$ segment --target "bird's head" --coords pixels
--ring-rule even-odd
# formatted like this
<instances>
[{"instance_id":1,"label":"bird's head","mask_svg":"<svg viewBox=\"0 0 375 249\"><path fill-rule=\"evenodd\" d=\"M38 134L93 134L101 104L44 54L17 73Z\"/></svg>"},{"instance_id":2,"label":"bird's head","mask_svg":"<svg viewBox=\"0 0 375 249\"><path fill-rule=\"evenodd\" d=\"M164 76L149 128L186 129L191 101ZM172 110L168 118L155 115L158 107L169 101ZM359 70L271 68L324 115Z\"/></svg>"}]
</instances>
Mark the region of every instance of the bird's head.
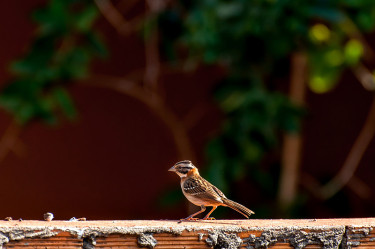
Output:
<instances>
[{"instance_id":1,"label":"bird's head","mask_svg":"<svg viewBox=\"0 0 375 249\"><path fill-rule=\"evenodd\" d=\"M191 161L187 160L185 160L183 161L177 162L174 166L169 169L169 171L175 172L177 174L181 177L186 177L189 172L191 172L198 173L198 172L197 168L193 165Z\"/></svg>"}]
</instances>

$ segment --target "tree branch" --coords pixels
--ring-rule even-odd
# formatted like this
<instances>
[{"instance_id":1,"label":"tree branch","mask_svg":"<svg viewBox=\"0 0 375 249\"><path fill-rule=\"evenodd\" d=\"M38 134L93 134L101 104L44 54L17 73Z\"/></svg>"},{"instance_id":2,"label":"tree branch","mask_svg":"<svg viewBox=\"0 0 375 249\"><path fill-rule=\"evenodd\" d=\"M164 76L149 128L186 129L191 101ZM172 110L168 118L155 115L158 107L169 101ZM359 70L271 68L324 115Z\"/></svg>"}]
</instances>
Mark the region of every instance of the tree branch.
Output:
<instances>
[{"instance_id":1,"label":"tree branch","mask_svg":"<svg viewBox=\"0 0 375 249\"><path fill-rule=\"evenodd\" d=\"M145 39L145 59L146 63L145 67L144 80L145 86L149 88L153 92L157 91L158 80L160 73L160 67L159 44L159 36L157 26L155 26L150 36ZM145 0L149 7L150 11L149 16L154 17L160 11L163 6L162 1L158 0Z\"/></svg>"},{"instance_id":2,"label":"tree branch","mask_svg":"<svg viewBox=\"0 0 375 249\"><path fill-rule=\"evenodd\" d=\"M344 19L344 21L340 23L340 26L343 32L347 34L350 38L352 38L356 39L360 41L364 47L365 52L364 55L365 59L369 60L369 61L375 58L375 54L374 51L364 36L358 28L356 24L352 21L350 17L346 16Z\"/></svg>"},{"instance_id":3,"label":"tree branch","mask_svg":"<svg viewBox=\"0 0 375 249\"><path fill-rule=\"evenodd\" d=\"M179 158L184 159L189 159L194 161L195 157L186 128L183 124L178 118L168 107L160 97L160 96L154 93L152 97L149 92L144 90L144 89L134 82L121 78L114 77L110 76L97 76L93 75L93 77L85 81L80 81L86 85L99 87L111 89L134 98L138 100L147 106L155 115L161 119L171 132L178 151Z\"/></svg>"},{"instance_id":4,"label":"tree branch","mask_svg":"<svg viewBox=\"0 0 375 249\"><path fill-rule=\"evenodd\" d=\"M198 103L198 104L193 106L183 119L184 121L185 127L187 127L189 129L193 128L209 111L210 109L208 103Z\"/></svg>"},{"instance_id":5,"label":"tree branch","mask_svg":"<svg viewBox=\"0 0 375 249\"><path fill-rule=\"evenodd\" d=\"M359 64L352 68L352 71L364 88L369 91L374 91L375 89L375 80L373 75L370 71L370 70L365 67L362 63L359 63Z\"/></svg>"},{"instance_id":6,"label":"tree branch","mask_svg":"<svg viewBox=\"0 0 375 249\"><path fill-rule=\"evenodd\" d=\"M0 141L0 163L3 162L6 157L10 151L11 150L17 152L21 151L14 148L17 143L19 135L21 130L19 125L18 125L14 122L12 122L9 126L4 133L2 138Z\"/></svg>"},{"instance_id":7,"label":"tree branch","mask_svg":"<svg viewBox=\"0 0 375 249\"><path fill-rule=\"evenodd\" d=\"M358 166L368 146L373 138L375 134L375 97L374 97L369 111L365 122L348 155L342 167L338 173L333 179L319 189L320 194L323 199L327 199L333 196L349 182Z\"/></svg>"},{"instance_id":8,"label":"tree branch","mask_svg":"<svg viewBox=\"0 0 375 249\"><path fill-rule=\"evenodd\" d=\"M302 139L300 134L285 134L282 153L280 183L279 187L278 200L281 207L285 209L290 206L295 199L297 193L297 189L299 176L299 170L300 158L302 147ZM293 54L291 64L291 77L290 92L289 96L291 100L298 105L302 105L304 103L306 88L306 79L307 59L305 54Z\"/></svg>"},{"instance_id":9,"label":"tree branch","mask_svg":"<svg viewBox=\"0 0 375 249\"><path fill-rule=\"evenodd\" d=\"M131 23L127 21L111 2L110 0L94 0L94 1L97 6L99 10L108 22L116 29L119 34L123 35L127 35L133 31L134 27Z\"/></svg>"},{"instance_id":10,"label":"tree branch","mask_svg":"<svg viewBox=\"0 0 375 249\"><path fill-rule=\"evenodd\" d=\"M140 0L123 0L119 2L116 6L116 8L120 10L120 12L126 12L130 10L131 10L131 8Z\"/></svg>"}]
</instances>

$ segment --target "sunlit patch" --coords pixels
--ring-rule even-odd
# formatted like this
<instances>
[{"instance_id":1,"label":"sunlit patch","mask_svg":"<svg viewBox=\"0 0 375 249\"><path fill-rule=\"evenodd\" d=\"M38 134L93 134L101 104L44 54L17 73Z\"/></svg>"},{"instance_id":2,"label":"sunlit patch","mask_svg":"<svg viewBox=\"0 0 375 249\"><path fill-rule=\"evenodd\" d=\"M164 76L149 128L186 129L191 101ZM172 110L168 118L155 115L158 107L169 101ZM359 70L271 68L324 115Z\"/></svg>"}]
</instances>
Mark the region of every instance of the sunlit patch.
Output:
<instances>
[{"instance_id":1,"label":"sunlit patch","mask_svg":"<svg viewBox=\"0 0 375 249\"><path fill-rule=\"evenodd\" d=\"M327 26L323 24L316 24L311 27L309 31L309 35L312 41L317 42L319 43L324 42L329 40L331 36L331 32Z\"/></svg>"},{"instance_id":2,"label":"sunlit patch","mask_svg":"<svg viewBox=\"0 0 375 249\"><path fill-rule=\"evenodd\" d=\"M350 39L346 44L344 49L344 53L346 62L350 65L352 65L357 64L364 52L364 48L362 44L359 40L355 39Z\"/></svg>"},{"instance_id":3,"label":"sunlit patch","mask_svg":"<svg viewBox=\"0 0 375 249\"><path fill-rule=\"evenodd\" d=\"M335 49L336 50L332 50L326 53L324 56L325 61L331 66L339 66L343 64L344 62L344 56L341 50Z\"/></svg>"},{"instance_id":4,"label":"sunlit patch","mask_svg":"<svg viewBox=\"0 0 375 249\"><path fill-rule=\"evenodd\" d=\"M310 78L309 85L310 89L315 92L318 93L324 93L332 89L334 85L335 82L333 78L320 75L314 75Z\"/></svg>"}]
</instances>

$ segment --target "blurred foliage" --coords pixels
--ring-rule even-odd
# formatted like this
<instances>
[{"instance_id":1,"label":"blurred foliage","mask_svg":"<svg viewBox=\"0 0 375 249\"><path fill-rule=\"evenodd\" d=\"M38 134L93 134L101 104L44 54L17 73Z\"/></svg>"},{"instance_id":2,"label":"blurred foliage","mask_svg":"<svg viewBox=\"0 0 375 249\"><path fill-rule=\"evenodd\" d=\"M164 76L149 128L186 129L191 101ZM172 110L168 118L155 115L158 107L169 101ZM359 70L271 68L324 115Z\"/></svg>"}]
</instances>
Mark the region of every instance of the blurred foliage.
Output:
<instances>
[{"instance_id":1,"label":"blurred foliage","mask_svg":"<svg viewBox=\"0 0 375 249\"><path fill-rule=\"evenodd\" d=\"M50 0L46 6L34 12L33 18L37 25L35 37L26 55L11 65L11 70L13 74L13 79L2 91L0 95L0 105L13 114L19 123L24 124L34 119L41 119L49 123L56 123L59 112L72 119L75 115L75 109L71 99L64 86L74 79L84 77L87 73L90 60L95 56L106 56L106 50L93 28L93 23L98 16L98 12L95 5L90 0Z\"/></svg>"},{"instance_id":2,"label":"blurred foliage","mask_svg":"<svg viewBox=\"0 0 375 249\"><path fill-rule=\"evenodd\" d=\"M272 178L271 174L264 174L258 166L265 154L279 144L281 132L298 132L302 110L289 102L286 96L275 91L284 88L281 84L287 81L290 71L290 59L293 54L302 53L308 57L309 69L309 86L312 91L322 93L329 91L336 85L344 69L358 65L364 55L365 48L361 33L373 32L375 25L375 2L371 0L255 0L180 0L172 3L159 17L158 21L162 35L162 50L166 52L172 60L177 59L221 65L228 72L227 77L216 89L216 98L226 116L221 134L210 142L207 149L209 161L208 173L210 180L225 190L227 183L241 178L245 172L251 170L250 177L264 189L270 189Z\"/></svg>"},{"instance_id":3,"label":"blurred foliage","mask_svg":"<svg viewBox=\"0 0 375 249\"><path fill-rule=\"evenodd\" d=\"M174 60L183 58L190 62L201 62L220 65L227 72L227 76L218 86L215 92L215 96L226 118L221 133L208 144L207 151L210 166L207 170L211 181L225 190L227 184L244 176L247 171L251 170L250 177L266 191L275 193L274 176L257 167L265 154L272 150L279 144L280 136L283 132L298 132L300 119L303 113L302 109L290 103L287 97L277 91L289 76L290 58L294 53L303 53L307 55L309 63L309 88L318 93L323 93L332 89L338 81L343 70L349 67L355 67L362 60L366 53L366 47L361 34L373 32L375 25L375 0L239 0L178 0L169 2L169 5L155 20L154 16L145 22L145 37L156 24L161 32L161 49ZM14 115L17 121L23 124L35 119L40 119L53 124L61 113L70 118L75 116L75 108L65 88L68 83L88 74L90 61L96 56L105 56L107 52L100 40L93 24L99 13L91 0L49 0L46 6L36 11L33 17L38 27L33 43L25 56L12 64L13 79L0 93L0 105Z\"/></svg>"},{"instance_id":4,"label":"blurred foliage","mask_svg":"<svg viewBox=\"0 0 375 249\"><path fill-rule=\"evenodd\" d=\"M295 132L299 130L299 118L303 111L291 104L285 96L277 92L270 92L264 87L259 79L248 78L232 76L227 78L216 90L216 97L226 117L222 129L222 134L210 142L207 148L207 155L209 159L210 166L208 174L211 180L225 190L227 184L236 179L241 179L245 174L247 170L252 168L252 173L255 181L267 188L272 180L266 175L253 171L258 168L250 167L257 165L266 153L273 149L279 143L278 139L281 131Z\"/></svg>"}]
</instances>

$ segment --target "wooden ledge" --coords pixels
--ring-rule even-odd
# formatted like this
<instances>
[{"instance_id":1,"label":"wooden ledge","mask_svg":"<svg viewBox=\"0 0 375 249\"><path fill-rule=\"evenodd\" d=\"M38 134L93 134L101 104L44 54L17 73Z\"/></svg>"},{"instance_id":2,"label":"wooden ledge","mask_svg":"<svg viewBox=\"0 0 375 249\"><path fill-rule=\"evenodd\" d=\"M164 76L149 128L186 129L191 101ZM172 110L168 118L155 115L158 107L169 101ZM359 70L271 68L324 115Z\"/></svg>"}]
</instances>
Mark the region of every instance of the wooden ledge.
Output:
<instances>
[{"instance_id":1,"label":"wooden ledge","mask_svg":"<svg viewBox=\"0 0 375 249\"><path fill-rule=\"evenodd\" d=\"M321 219L291 220L259 220L255 219L245 220L223 220L188 222L184 222L157 220L100 221L77 221L73 222L67 221L0 221L0 248L142 248L231 248L332 248L349 248L356 246L364 248L375 247L375 218L363 218L359 219Z\"/></svg>"}]
</instances>

